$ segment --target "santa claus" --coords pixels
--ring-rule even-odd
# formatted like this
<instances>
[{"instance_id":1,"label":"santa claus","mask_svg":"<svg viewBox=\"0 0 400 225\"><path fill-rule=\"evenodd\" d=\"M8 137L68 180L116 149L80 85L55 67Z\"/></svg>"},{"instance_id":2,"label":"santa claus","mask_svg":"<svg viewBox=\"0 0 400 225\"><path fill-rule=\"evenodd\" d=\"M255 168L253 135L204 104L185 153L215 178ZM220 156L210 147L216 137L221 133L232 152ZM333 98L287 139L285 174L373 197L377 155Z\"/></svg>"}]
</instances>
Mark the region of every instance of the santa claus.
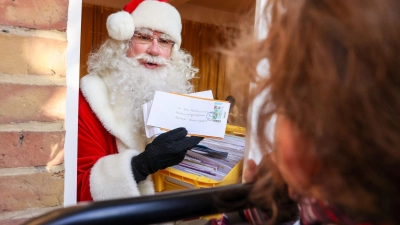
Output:
<instances>
[{"instance_id":1,"label":"santa claus","mask_svg":"<svg viewBox=\"0 0 400 225\"><path fill-rule=\"evenodd\" d=\"M103 200L154 194L154 189L150 174L170 166L178 164L182 161L187 150L195 146L202 139L198 137L186 137L187 131L183 128L178 128L160 135L151 142L145 136L142 108L142 104L152 100L156 90L168 92L189 93L193 91L190 81L198 70L192 66L192 56L180 49L181 39L181 19L177 10L165 1L139 0L133 0L125 6L124 10L110 15L107 20L107 27L110 38L103 44L97 52L90 54L88 62L88 74L81 79L79 101L78 136L78 172L77 201Z\"/></svg>"}]
</instances>

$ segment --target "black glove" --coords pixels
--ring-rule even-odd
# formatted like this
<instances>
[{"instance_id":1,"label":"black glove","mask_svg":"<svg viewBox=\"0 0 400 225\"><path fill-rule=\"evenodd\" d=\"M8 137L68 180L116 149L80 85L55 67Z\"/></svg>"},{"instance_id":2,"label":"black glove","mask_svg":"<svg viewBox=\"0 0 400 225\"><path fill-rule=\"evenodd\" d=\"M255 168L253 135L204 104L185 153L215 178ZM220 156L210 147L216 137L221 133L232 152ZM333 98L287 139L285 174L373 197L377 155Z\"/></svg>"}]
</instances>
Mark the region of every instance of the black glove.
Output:
<instances>
[{"instance_id":1,"label":"black glove","mask_svg":"<svg viewBox=\"0 0 400 225\"><path fill-rule=\"evenodd\" d=\"M133 157L131 161L131 164L134 177L137 183L146 179L147 176L156 172L161 169L164 169L171 166L176 165L183 161L185 155L187 150L191 149L200 142L204 138L200 137L186 137L188 131L184 128L178 128L162 134L155 138L152 143L148 144L143 152L138 155Z\"/></svg>"}]
</instances>

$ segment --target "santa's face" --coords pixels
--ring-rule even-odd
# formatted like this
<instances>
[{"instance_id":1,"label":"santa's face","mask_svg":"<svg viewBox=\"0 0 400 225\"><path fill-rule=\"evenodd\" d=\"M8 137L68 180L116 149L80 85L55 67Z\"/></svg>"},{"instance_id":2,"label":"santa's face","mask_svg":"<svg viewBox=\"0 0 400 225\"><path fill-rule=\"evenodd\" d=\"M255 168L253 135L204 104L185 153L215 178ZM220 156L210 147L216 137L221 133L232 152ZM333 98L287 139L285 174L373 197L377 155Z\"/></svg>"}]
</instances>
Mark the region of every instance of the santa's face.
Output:
<instances>
[{"instance_id":1,"label":"santa's face","mask_svg":"<svg viewBox=\"0 0 400 225\"><path fill-rule=\"evenodd\" d=\"M172 92L181 93L186 93L191 90L191 85L185 75L180 69L176 67L176 63L159 55L155 56L149 52L143 54L139 54L134 57L129 57L124 54L119 55L113 54L111 58L107 61L107 65L113 65L112 70L104 79L109 91L110 103L117 118L124 118L124 123L130 128L132 133L141 133L145 136L142 105L153 99L156 91ZM152 65L143 65L143 61ZM130 49L136 49L134 47Z\"/></svg>"},{"instance_id":2,"label":"santa's face","mask_svg":"<svg viewBox=\"0 0 400 225\"><path fill-rule=\"evenodd\" d=\"M97 52L91 55L88 62L89 72L97 75L103 78L108 90L110 104L117 118L123 118L125 124L131 128L132 132L140 132L144 134L144 126L142 105L147 102L153 99L155 91L173 92L185 94L193 91L193 87L189 82L196 71L191 65L191 61L188 61L188 54L183 51L175 51L171 54L154 56L154 52L150 51L140 54L140 49L137 49L138 45L131 43L115 41L110 39L105 42ZM161 34L160 38L164 47L171 42L165 42L165 34ZM144 66L142 62L149 62L149 64L154 64L157 66ZM153 36L150 37L151 42L155 41L157 46L159 40L153 40ZM162 46L159 50L163 49ZM166 49L164 48L164 54Z\"/></svg>"},{"instance_id":3,"label":"santa's face","mask_svg":"<svg viewBox=\"0 0 400 225\"><path fill-rule=\"evenodd\" d=\"M130 47L127 51L127 56L131 58L135 58L139 55L146 54L153 56L157 56L161 57L165 59L170 59L171 56L172 46L164 46L166 45L161 46L159 42L161 40L169 40L164 38L166 35L160 32L148 30L146 28L145 32L135 32L135 35L132 37ZM157 69L160 67L165 66L142 59L138 62L143 66L148 69Z\"/></svg>"}]
</instances>

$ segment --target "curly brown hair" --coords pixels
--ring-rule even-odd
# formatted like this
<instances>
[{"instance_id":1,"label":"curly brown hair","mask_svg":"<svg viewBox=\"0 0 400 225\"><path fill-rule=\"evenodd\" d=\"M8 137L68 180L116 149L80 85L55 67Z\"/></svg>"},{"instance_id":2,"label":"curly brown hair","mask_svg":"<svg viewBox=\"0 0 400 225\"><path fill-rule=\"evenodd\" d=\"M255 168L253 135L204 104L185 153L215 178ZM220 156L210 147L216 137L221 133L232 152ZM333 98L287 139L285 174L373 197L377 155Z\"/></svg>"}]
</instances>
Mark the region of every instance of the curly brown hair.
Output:
<instances>
[{"instance_id":1,"label":"curly brown hair","mask_svg":"<svg viewBox=\"0 0 400 225\"><path fill-rule=\"evenodd\" d=\"M265 128L273 115L279 110L296 125L303 135L309 139L315 148L304 150L313 152L320 168L312 178L312 182L323 190L324 200L345 208L349 214L361 220L384 222L391 224L400 224L400 147L400 1L396 0L269 0L264 15L270 15L270 20L267 39L260 41L249 38L241 39L235 50L241 61L242 69L235 67L235 72L246 73L252 72L255 85L250 99L255 99L268 89L269 95L261 96L261 108L258 114L257 141L266 152L274 148L265 132ZM269 62L269 74L267 78L258 76L255 70L258 62L265 57ZM258 185L259 189L264 188L264 193L255 192L254 198L268 198L265 194L275 185L265 184L272 181L265 176ZM307 152L304 152L303 160L307 160Z\"/></svg>"}]
</instances>

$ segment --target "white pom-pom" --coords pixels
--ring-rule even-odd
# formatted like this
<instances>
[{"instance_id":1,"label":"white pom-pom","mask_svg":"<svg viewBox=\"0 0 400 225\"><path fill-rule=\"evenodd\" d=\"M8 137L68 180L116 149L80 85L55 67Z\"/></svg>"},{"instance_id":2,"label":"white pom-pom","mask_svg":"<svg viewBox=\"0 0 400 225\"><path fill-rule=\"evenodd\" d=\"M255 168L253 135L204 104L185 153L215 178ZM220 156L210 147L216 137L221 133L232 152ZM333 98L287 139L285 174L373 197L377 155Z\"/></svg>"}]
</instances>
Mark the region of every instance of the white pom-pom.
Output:
<instances>
[{"instance_id":1,"label":"white pom-pom","mask_svg":"<svg viewBox=\"0 0 400 225\"><path fill-rule=\"evenodd\" d=\"M130 39L133 35L135 30L134 22L132 17L128 12L124 11L120 11L110 15L107 19L106 25L108 32L109 36L117 40L126 40Z\"/></svg>"}]
</instances>

